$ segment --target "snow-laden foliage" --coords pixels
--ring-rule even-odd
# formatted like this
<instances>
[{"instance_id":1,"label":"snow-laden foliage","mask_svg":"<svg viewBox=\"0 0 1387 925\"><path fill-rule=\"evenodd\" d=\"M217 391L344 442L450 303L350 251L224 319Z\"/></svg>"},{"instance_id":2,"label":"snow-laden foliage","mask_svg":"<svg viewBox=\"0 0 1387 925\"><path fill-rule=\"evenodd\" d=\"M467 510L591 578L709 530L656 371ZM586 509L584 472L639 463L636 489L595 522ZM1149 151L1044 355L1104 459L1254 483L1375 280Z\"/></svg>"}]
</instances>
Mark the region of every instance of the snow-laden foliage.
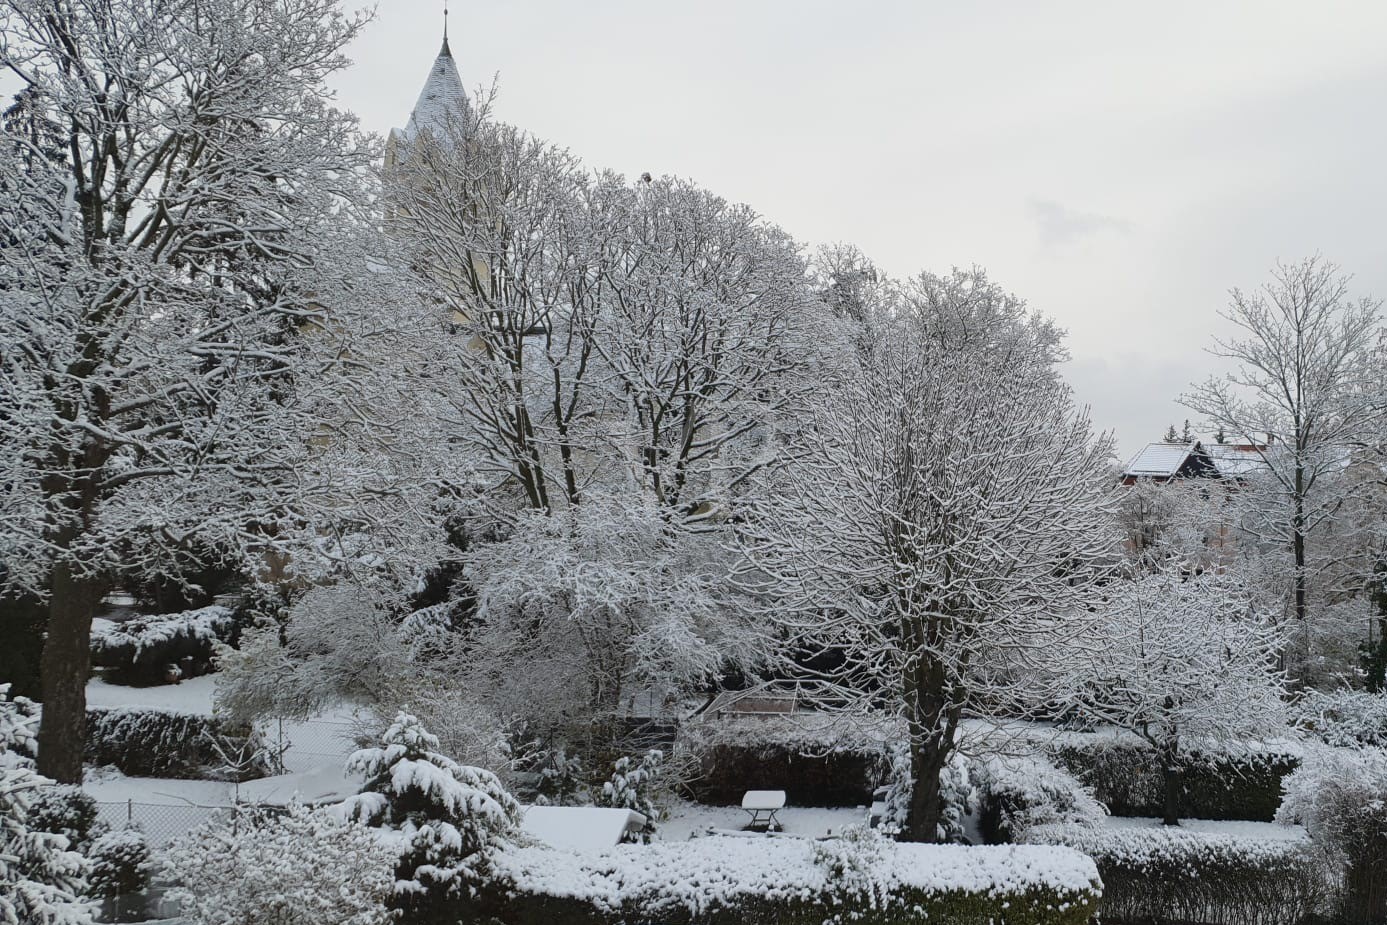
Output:
<instances>
[{"instance_id":1,"label":"snow-laden foliage","mask_svg":"<svg viewBox=\"0 0 1387 925\"><path fill-rule=\"evenodd\" d=\"M116 575L164 575L197 547L270 577L363 570L362 560L321 537L391 538L391 563L410 568L419 497L437 495L431 458L421 474L402 395L417 369L410 345L426 327L417 298L393 299L393 278L377 272L379 237L364 211L377 198L369 167L376 153L351 114L335 109L330 80L348 64L343 52L370 16L343 14L336 0L13 0L0 19L5 66L29 89L33 118L56 135L51 151L9 119L0 130L0 243L0 330L25 349L0 353L0 466L0 582L48 598L41 766L71 784L80 774L90 619Z\"/></svg>"},{"instance_id":2,"label":"snow-laden foliage","mask_svg":"<svg viewBox=\"0 0 1387 925\"><path fill-rule=\"evenodd\" d=\"M32 746L34 720L27 701L8 699L8 685L0 685L0 922L4 925L84 925L91 922L90 907L79 898L85 890L86 864L81 855L69 850L67 837L35 828L29 813L41 790L53 783L34 772L28 750Z\"/></svg>"},{"instance_id":3,"label":"snow-laden foliage","mask_svg":"<svg viewBox=\"0 0 1387 925\"><path fill-rule=\"evenodd\" d=\"M1387 785L1387 751L1379 748L1324 748L1309 749L1300 768L1283 780L1284 798L1276 819L1287 824L1300 824L1342 864L1366 851L1380 860L1387 857Z\"/></svg>"},{"instance_id":4,"label":"snow-laden foliage","mask_svg":"<svg viewBox=\"0 0 1387 925\"><path fill-rule=\"evenodd\" d=\"M509 722L481 703L464 671L449 655L462 644L456 633L448 632L425 658L415 651L408 622L399 619L394 598L372 590L346 585L313 588L289 606L282 631L277 624L246 629L238 647L218 646L216 656L220 671L215 696L217 712L242 723L270 719L305 720L343 702L357 706L366 716L364 733L368 738L392 722L397 712L408 705L440 739L444 751L464 762L501 769L510 762Z\"/></svg>"},{"instance_id":5,"label":"snow-laden foliage","mask_svg":"<svg viewBox=\"0 0 1387 925\"><path fill-rule=\"evenodd\" d=\"M37 830L63 835L67 840L71 849L85 854L93 839L105 831L105 825L99 821L96 800L79 787L70 785L53 785L44 787L37 791L29 807L28 821L31 827Z\"/></svg>"},{"instance_id":6,"label":"snow-laden foliage","mask_svg":"<svg viewBox=\"0 0 1387 925\"><path fill-rule=\"evenodd\" d=\"M1329 692L1311 690L1304 692L1292 707L1293 720L1296 726L1335 747L1352 747L1367 746L1381 748L1387 747L1387 694L1345 690Z\"/></svg>"},{"instance_id":7,"label":"snow-laden foliage","mask_svg":"<svg viewBox=\"0 0 1387 925\"><path fill-rule=\"evenodd\" d=\"M403 910L410 921L432 920L431 916L447 918L452 902L471 894L488 850L505 841L519 829L520 807L495 776L484 769L461 765L437 751L440 742L410 714L400 713L382 735L379 746L359 750L348 759L347 770L366 778L361 793L343 803L340 811L349 818L399 831L392 907Z\"/></svg>"},{"instance_id":8,"label":"snow-laden foliage","mask_svg":"<svg viewBox=\"0 0 1387 925\"><path fill-rule=\"evenodd\" d=\"M500 713L520 712L538 724L551 726L606 718L619 711L625 693L648 689L664 694L712 680L729 663L748 663L760 650L763 632L747 618L747 606L728 584L729 567L718 548L705 536L671 521L653 500L592 494L582 504L550 514L522 514L507 541L481 545L468 558L467 573L477 592L475 643L462 654L474 679Z\"/></svg>"},{"instance_id":9,"label":"snow-laden foliage","mask_svg":"<svg viewBox=\"0 0 1387 925\"><path fill-rule=\"evenodd\" d=\"M243 925L252 921L280 925L383 925L396 919L385 906L391 890L394 849L361 824L338 819L328 812L293 806L283 813L241 813L236 820L218 820L175 843L163 856L170 876L178 885L168 898L179 903L185 918L195 925Z\"/></svg>"},{"instance_id":10,"label":"snow-laden foliage","mask_svg":"<svg viewBox=\"0 0 1387 925\"><path fill-rule=\"evenodd\" d=\"M263 776L269 771L268 750L259 732L250 726L218 717L149 708L93 708L88 713L88 740L86 752L88 760L97 765L113 765L126 775L191 779L243 780Z\"/></svg>"},{"instance_id":11,"label":"snow-laden foliage","mask_svg":"<svg viewBox=\"0 0 1387 925\"><path fill-rule=\"evenodd\" d=\"M149 844L143 833L135 827L109 831L95 839L87 853L90 868L89 883L91 895L105 899L136 894L146 889L158 867L153 858Z\"/></svg>"},{"instance_id":12,"label":"snow-laden foliage","mask_svg":"<svg viewBox=\"0 0 1387 925\"><path fill-rule=\"evenodd\" d=\"M786 469L772 498L743 526L754 571L747 580L778 599L766 614L788 638L781 651L841 652L837 666L825 672L839 703L864 713L882 704L908 722L916 778L909 834L918 839L936 838L940 771L946 762L961 711L1019 704L1034 673L1023 663L1051 640L1072 634L1088 621L1082 610L1116 545L1105 472L1110 443L1093 436L1089 421L1051 365L1060 351L1051 328L977 272L945 280L921 280L895 321L888 319L862 351L859 366L832 387L791 442L796 464ZM784 668L803 676L803 665Z\"/></svg>"},{"instance_id":13,"label":"snow-laden foliage","mask_svg":"<svg viewBox=\"0 0 1387 925\"><path fill-rule=\"evenodd\" d=\"M535 805L586 805L592 802L580 756L568 754L565 749L559 748L544 756L538 768L537 794L534 801Z\"/></svg>"},{"instance_id":14,"label":"snow-laden foliage","mask_svg":"<svg viewBox=\"0 0 1387 925\"><path fill-rule=\"evenodd\" d=\"M1107 814L1106 808L1095 799L1091 791L1070 774L1041 757L993 756L973 763L973 778L977 788L984 830L989 837L1007 841L1021 841L1031 828L1047 825L1092 826L1099 825Z\"/></svg>"},{"instance_id":15,"label":"snow-laden foliage","mask_svg":"<svg viewBox=\"0 0 1387 925\"><path fill-rule=\"evenodd\" d=\"M1281 640L1268 616L1255 609L1249 594L1235 573L1187 577L1176 571L1164 571L1109 585L1095 636L1045 653L1055 677L1066 678L1080 716L1128 731L1149 744L1167 777L1165 817L1169 825L1178 822L1179 772L1190 762L1190 754L1223 743L1281 736L1286 729L1285 680L1277 666Z\"/></svg>"},{"instance_id":16,"label":"snow-laden foliage","mask_svg":"<svg viewBox=\"0 0 1387 925\"><path fill-rule=\"evenodd\" d=\"M616 761L610 780L602 784L601 805L632 810L645 816L646 823L640 835L640 841L649 842L656 831L656 824L663 815L655 801L655 791L660 785L664 762L664 752L654 748L636 760L626 755Z\"/></svg>"},{"instance_id":17,"label":"snow-laden foliage","mask_svg":"<svg viewBox=\"0 0 1387 925\"><path fill-rule=\"evenodd\" d=\"M981 847L938 846L895 843L869 835L856 835L848 845L821 847L811 840L714 837L648 845L620 846L596 858L540 847L509 847L494 856L491 867L497 886L525 897L551 897L575 900L601 914L623 913L631 921L701 921L744 906L756 911L747 920L776 921L798 902L823 910L820 921L871 894L887 907L931 906L944 913L948 907L935 905L957 893L997 897L996 914L1032 922L1023 911L1075 909L1075 917L1056 915L1059 921L1087 921L1099 888L1092 860L1073 850L1027 846ZM808 921L808 915L787 920Z\"/></svg>"},{"instance_id":18,"label":"snow-laden foliage","mask_svg":"<svg viewBox=\"0 0 1387 925\"><path fill-rule=\"evenodd\" d=\"M150 683L185 677L206 671L210 664L215 646L231 638L236 627L235 615L229 608L214 605L183 613L143 616L121 623L102 622L93 626L91 645L93 666L114 669L116 681Z\"/></svg>"},{"instance_id":19,"label":"snow-laden foliage","mask_svg":"<svg viewBox=\"0 0 1387 925\"><path fill-rule=\"evenodd\" d=\"M829 880L836 888L849 896L854 910L874 910L886 907L890 901L887 885L876 873L892 846L887 832L859 825L846 828L837 838L819 840L814 843L811 854L814 863L824 868Z\"/></svg>"}]
</instances>

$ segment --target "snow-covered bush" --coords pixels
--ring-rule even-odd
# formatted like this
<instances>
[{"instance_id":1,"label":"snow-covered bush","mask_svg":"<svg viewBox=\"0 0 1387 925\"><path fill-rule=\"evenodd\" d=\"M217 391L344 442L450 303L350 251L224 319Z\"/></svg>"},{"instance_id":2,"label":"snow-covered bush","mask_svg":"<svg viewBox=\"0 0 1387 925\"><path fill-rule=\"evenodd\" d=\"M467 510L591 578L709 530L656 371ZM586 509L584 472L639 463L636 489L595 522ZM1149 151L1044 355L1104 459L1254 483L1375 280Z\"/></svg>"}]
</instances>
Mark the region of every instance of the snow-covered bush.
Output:
<instances>
[{"instance_id":1,"label":"snow-covered bush","mask_svg":"<svg viewBox=\"0 0 1387 925\"><path fill-rule=\"evenodd\" d=\"M145 908L144 894L157 867L152 857L149 845L143 833L135 828L126 828L107 832L95 839L87 853L90 868L88 894L103 901L103 919L116 921L142 919Z\"/></svg>"},{"instance_id":2,"label":"snow-covered bush","mask_svg":"<svg viewBox=\"0 0 1387 925\"><path fill-rule=\"evenodd\" d=\"M70 850L66 836L34 828L29 813L40 790L53 783L33 771L31 757L35 720L31 702L8 699L8 684L0 685L0 923L7 925L84 925L91 921L89 905L79 899L85 888L86 865L82 856Z\"/></svg>"},{"instance_id":3,"label":"snow-covered bush","mask_svg":"<svg viewBox=\"0 0 1387 925\"><path fill-rule=\"evenodd\" d=\"M1210 925L1294 925L1332 911L1335 891L1333 879L1318 859L1308 839L1205 832L1166 826L1133 826L1062 823L1033 826L1022 835L1026 843L1067 846L1092 857L1103 881L1101 920L1128 922L1195 922Z\"/></svg>"},{"instance_id":4,"label":"snow-covered bush","mask_svg":"<svg viewBox=\"0 0 1387 925\"><path fill-rule=\"evenodd\" d=\"M1293 707L1294 721L1298 728L1305 730L1332 747L1355 747L1362 746L1387 747L1387 693L1345 690L1328 692L1310 690L1305 692Z\"/></svg>"},{"instance_id":5,"label":"snow-covered bush","mask_svg":"<svg viewBox=\"0 0 1387 925\"><path fill-rule=\"evenodd\" d=\"M185 918L196 925L242 925L253 922L265 925L384 925L394 919L386 905L392 886L395 849L361 824L336 818L333 814L294 806L284 813L242 813L237 820L220 819L171 846L164 856L169 872L178 886L169 896L180 905Z\"/></svg>"},{"instance_id":6,"label":"snow-covered bush","mask_svg":"<svg viewBox=\"0 0 1387 925\"><path fill-rule=\"evenodd\" d=\"M640 758L638 762L629 757L622 757L616 761L611 779L603 785L601 803L606 806L629 809L642 814L647 822L639 835L641 841L649 842L656 830L656 823L662 814L655 802L655 790L659 785L664 758L663 751L653 748Z\"/></svg>"},{"instance_id":7,"label":"snow-covered bush","mask_svg":"<svg viewBox=\"0 0 1387 925\"><path fill-rule=\"evenodd\" d=\"M219 643L234 642L239 628L232 609L214 605L182 613L142 616L123 623L99 622L94 626L91 641L92 665L109 670L108 679L125 684L154 684L207 673L212 667L214 647Z\"/></svg>"},{"instance_id":8,"label":"snow-covered bush","mask_svg":"<svg viewBox=\"0 0 1387 925\"><path fill-rule=\"evenodd\" d=\"M621 846L594 858L540 846L508 846L493 855L487 889L478 899L480 921L490 914L508 922L609 924L657 921L666 925L821 925L826 922L948 922L954 925L1087 925L1095 911L1101 886L1091 859L1063 848L1025 846L971 847L898 843L870 834L856 834L846 843L820 845L807 839L712 836L687 841ZM863 907L865 892L877 897L877 907L868 913Z\"/></svg>"},{"instance_id":9,"label":"snow-covered bush","mask_svg":"<svg viewBox=\"0 0 1387 925\"><path fill-rule=\"evenodd\" d=\"M811 855L814 862L825 870L831 888L848 896L856 911L883 909L889 902L889 884L879 874L890 843L881 830L860 826L851 826L844 829L838 838L818 840L813 844Z\"/></svg>"},{"instance_id":10,"label":"snow-covered bush","mask_svg":"<svg viewBox=\"0 0 1387 925\"><path fill-rule=\"evenodd\" d=\"M1020 841L1032 827L1056 824L1091 826L1101 823L1107 811L1094 797L1091 791L1070 774L1041 757L1004 757L996 756L975 763L973 775L979 798L983 831L989 841Z\"/></svg>"},{"instance_id":11,"label":"snow-covered bush","mask_svg":"<svg viewBox=\"0 0 1387 925\"><path fill-rule=\"evenodd\" d=\"M1317 748L1308 752L1301 767L1283 781L1285 796L1277 816L1278 822L1303 824L1332 866L1344 873L1344 919L1354 923L1387 921L1387 751L1375 748L1353 749Z\"/></svg>"},{"instance_id":12,"label":"snow-covered bush","mask_svg":"<svg viewBox=\"0 0 1387 925\"><path fill-rule=\"evenodd\" d=\"M576 755L569 755L560 747L546 755L538 770L537 794L534 801L535 805L585 805L593 802L588 790L581 759Z\"/></svg>"},{"instance_id":13,"label":"snow-covered bush","mask_svg":"<svg viewBox=\"0 0 1387 925\"><path fill-rule=\"evenodd\" d=\"M885 782L884 807L880 825L885 834L894 836L903 831L908 820L910 798L913 791L913 778L908 744L903 742L891 743L887 748L884 760L886 767Z\"/></svg>"},{"instance_id":14,"label":"snow-covered bush","mask_svg":"<svg viewBox=\"0 0 1387 925\"><path fill-rule=\"evenodd\" d=\"M488 851L519 829L520 806L490 771L459 764L437 751L439 743L412 715L401 712L383 734L379 746L358 750L348 761L348 770L366 778L361 793L342 804L343 814L372 826L387 826L400 832L391 907L403 912L409 922L456 922L456 903L473 893Z\"/></svg>"},{"instance_id":15,"label":"snow-covered bush","mask_svg":"<svg viewBox=\"0 0 1387 925\"><path fill-rule=\"evenodd\" d=\"M258 733L250 726L203 715L142 708L92 709L87 712L86 760L99 765L114 765L125 775L193 779L250 779L268 774L267 750Z\"/></svg>"},{"instance_id":16,"label":"snow-covered bush","mask_svg":"<svg viewBox=\"0 0 1387 925\"><path fill-rule=\"evenodd\" d=\"M29 823L31 828L66 836L71 849L85 854L93 838L103 833L104 825L99 822L96 801L79 787L59 784L41 788L36 794L29 810Z\"/></svg>"}]
</instances>

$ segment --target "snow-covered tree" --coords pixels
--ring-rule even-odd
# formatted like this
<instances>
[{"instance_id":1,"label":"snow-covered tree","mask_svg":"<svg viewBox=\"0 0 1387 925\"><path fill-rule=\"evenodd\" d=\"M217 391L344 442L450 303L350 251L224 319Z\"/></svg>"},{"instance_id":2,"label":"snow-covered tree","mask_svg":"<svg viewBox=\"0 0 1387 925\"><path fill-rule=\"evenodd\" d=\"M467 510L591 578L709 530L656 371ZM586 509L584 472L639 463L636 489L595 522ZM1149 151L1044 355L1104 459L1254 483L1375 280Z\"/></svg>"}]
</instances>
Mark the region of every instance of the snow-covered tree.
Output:
<instances>
[{"instance_id":1,"label":"snow-covered tree","mask_svg":"<svg viewBox=\"0 0 1387 925\"><path fill-rule=\"evenodd\" d=\"M1097 438L1050 363L1059 353L1050 326L1028 315L1019 300L956 300L941 285L872 341L857 370L823 400L792 447L798 461L779 478L779 494L744 525L754 574L776 598L768 616L786 637L786 651L837 652L837 665L822 672L835 700L857 710L883 706L907 722L914 778L907 838L936 840L941 820L940 776L953 750L959 717L967 706L985 710L1017 695L1026 675L1015 666L1068 627L1116 547L1107 491L1108 441ZM977 278L952 290L960 296L975 292Z\"/></svg>"},{"instance_id":2,"label":"snow-covered tree","mask_svg":"<svg viewBox=\"0 0 1387 925\"><path fill-rule=\"evenodd\" d=\"M1269 617L1255 608L1250 594L1236 575L1212 573L1192 579L1173 569L1108 586L1108 600L1100 609L1097 631L1080 646L1049 652L1075 703L1085 716L1133 733L1150 745L1160 760L1165 783L1164 823L1178 825L1182 774L1194 754L1220 754L1245 742L1286 734L1285 679L1276 666L1280 639Z\"/></svg>"},{"instance_id":3,"label":"snow-covered tree","mask_svg":"<svg viewBox=\"0 0 1387 925\"><path fill-rule=\"evenodd\" d=\"M447 921L451 904L472 894L488 849L517 831L521 808L491 771L459 764L438 752L439 742L412 715L401 712L382 736L380 746L359 750L348 760L348 769L366 778L361 793L343 804L344 814L372 826L387 826L400 832L401 845L396 864L392 908L402 910L408 921Z\"/></svg>"},{"instance_id":4,"label":"snow-covered tree","mask_svg":"<svg viewBox=\"0 0 1387 925\"><path fill-rule=\"evenodd\" d=\"M354 116L333 109L328 80L348 63L341 51L358 35L366 17L343 15L333 0L13 0L0 13L0 64L29 89L34 116L59 132L61 158L7 122L0 138L0 174L13 189L0 200L0 327L9 346L0 357L0 573L5 583L47 597L40 766L50 776L73 783L80 777L90 624L94 609L117 573L166 571L194 548L233 549L252 571L272 571L299 539L317 537L322 558L347 566L342 537L362 534L375 509L392 513L410 505L384 503L408 452L365 465L359 451L391 434L401 417L382 407L376 386L395 388L393 371L375 368L382 325L408 329L398 312L382 313L361 211L373 195L368 172L373 150L358 139Z\"/></svg>"},{"instance_id":5,"label":"snow-covered tree","mask_svg":"<svg viewBox=\"0 0 1387 925\"><path fill-rule=\"evenodd\" d=\"M1380 301L1349 296L1350 278L1331 262L1314 256L1298 263L1277 265L1270 282L1254 293L1234 289L1225 317L1238 328L1238 339L1216 341L1212 353L1236 364L1236 370L1222 378L1211 378L1181 400L1236 441L1261 448L1262 471L1247 486L1262 515L1256 523L1266 540L1285 550L1291 568L1290 611L1302 625L1311 618L1314 569L1323 566L1326 556L1312 549L1317 533L1337 515L1355 485L1342 477L1354 454L1372 441L1387 404L1371 383L1378 382Z\"/></svg>"},{"instance_id":6,"label":"snow-covered tree","mask_svg":"<svg viewBox=\"0 0 1387 925\"><path fill-rule=\"evenodd\" d=\"M651 749L637 760L625 755L615 762L611 779L603 784L601 800L603 805L632 810L644 815L646 822L640 836L643 841L648 842L655 832L661 813L655 802L654 790L659 785L665 756L661 750Z\"/></svg>"},{"instance_id":7,"label":"snow-covered tree","mask_svg":"<svg viewBox=\"0 0 1387 925\"><path fill-rule=\"evenodd\" d=\"M284 813L241 812L236 820L218 820L175 843L163 856L170 876L178 885L169 896L179 903L185 918L196 925L241 925L250 921L272 925L384 925L397 919L386 905L391 894L394 848L362 824L339 819L327 811L292 806Z\"/></svg>"},{"instance_id":8,"label":"snow-covered tree","mask_svg":"<svg viewBox=\"0 0 1387 925\"><path fill-rule=\"evenodd\" d=\"M67 837L34 828L29 812L41 789L52 782L33 771L32 753L34 716L30 704L22 699L9 700L8 685L0 685L0 923L7 925L84 925L91 922L91 907L80 899L85 889L86 864L81 855L69 850Z\"/></svg>"},{"instance_id":9,"label":"snow-covered tree","mask_svg":"<svg viewBox=\"0 0 1387 925\"><path fill-rule=\"evenodd\" d=\"M729 568L719 547L679 523L671 523L650 496L625 499L593 494L575 508L547 515L536 513L521 516L510 539L480 547L468 561L478 598L473 643L461 653L478 687L502 714L520 713L548 726L607 721L621 709L624 695L649 689L665 694L711 680L725 664L750 662L759 652L761 634L748 618L727 579Z\"/></svg>"},{"instance_id":10,"label":"snow-covered tree","mask_svg":"<svg viewBox=\"0 0 1387 925\"><path fill-rule=\"evenodd\" d=\"M528 508L554 510L579 503L587 492L648 493L664 506L708 520L776 456L770 439L784 414L803 403L815 339L807 332L820 306L812 300L794 242L745 207L733 206L688 182L670 179L629 184L617 174L589 174L571 154L491 119L488 102L459 103L430 129L405 140L389 175L389 233L420 285L454 320L452 379L440 381L453 434L480 454L482 472L496 474Z\"/></svg>"}]
</instances>

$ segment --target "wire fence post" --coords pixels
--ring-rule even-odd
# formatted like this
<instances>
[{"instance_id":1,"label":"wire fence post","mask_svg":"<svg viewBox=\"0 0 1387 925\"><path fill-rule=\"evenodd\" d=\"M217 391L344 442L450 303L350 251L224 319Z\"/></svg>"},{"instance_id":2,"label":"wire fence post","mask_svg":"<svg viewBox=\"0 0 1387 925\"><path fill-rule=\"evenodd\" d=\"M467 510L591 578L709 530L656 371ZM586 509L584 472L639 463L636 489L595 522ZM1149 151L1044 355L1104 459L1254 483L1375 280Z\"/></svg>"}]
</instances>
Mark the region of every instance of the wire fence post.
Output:
<instances>
[{"instance_id":1,"label":"wire fence post","mask_svg":"<svg viewBox=\"0 0 1387 925\"><path fill-rule=\"evenodd\" d=\"M127 828L133 828L133 798L127 800L127 815L126 824Z\"/></svg>"}]
</instances>

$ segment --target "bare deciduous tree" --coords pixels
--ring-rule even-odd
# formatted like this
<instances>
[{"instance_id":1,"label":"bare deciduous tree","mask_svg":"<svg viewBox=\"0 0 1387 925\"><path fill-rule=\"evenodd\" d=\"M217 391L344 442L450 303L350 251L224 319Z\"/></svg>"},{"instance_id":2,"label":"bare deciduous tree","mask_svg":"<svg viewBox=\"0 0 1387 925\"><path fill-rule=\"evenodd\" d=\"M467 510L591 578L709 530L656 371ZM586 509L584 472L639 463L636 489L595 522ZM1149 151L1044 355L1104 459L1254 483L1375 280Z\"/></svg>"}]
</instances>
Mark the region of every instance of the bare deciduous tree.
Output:
<instances>
[{"instance_id":1,"label":"bare deciduous tree","mask_svg":"<svg viewBox=\"0 0 1387 925\"><path fill-rule=\"evenodd\" d=\"M1381 302L1365 297L1354 299L1348 294L1350 278L1334 264L1317 256L1292 264L1278 264L1270 282L1254 293L1234 289L1225 317L1240 329L1238 339L1216 341L1212 354L1235 362L1237 369L1223 378L1212 378L1181 399L1186 405L1206 417L1216 429L1258 449L1263 463L1261 476L1250 480L1249 490L1260 493L1258 524L1266 540L1286 549L1292 565L1291 608L1308 643L1308 604L1314 555L1308 550L1317 529L1329 522L1342 507L1352 482L1341 478L1355 451L1370 441L1384 410L1382 396L1374 390Z\"/></svg>"}]
</instances>

